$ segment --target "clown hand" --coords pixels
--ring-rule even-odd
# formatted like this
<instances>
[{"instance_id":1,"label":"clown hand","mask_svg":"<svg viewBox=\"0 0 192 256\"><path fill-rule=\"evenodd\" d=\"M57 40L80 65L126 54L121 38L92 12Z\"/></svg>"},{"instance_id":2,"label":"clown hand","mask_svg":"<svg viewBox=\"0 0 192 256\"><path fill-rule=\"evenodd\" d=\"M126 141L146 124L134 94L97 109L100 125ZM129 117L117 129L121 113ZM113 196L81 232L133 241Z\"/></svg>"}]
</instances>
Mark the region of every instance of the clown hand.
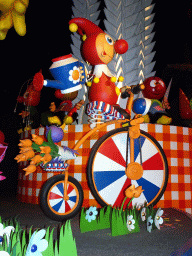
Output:
<instances>
[{"instance_id":1,"label":"clown hand","mask_svg":"<svg viewBox=\"0 0 192 256\"><path fill-rule=\"evenodd\" d=\"M24 36L26 33L25 14L27 8L29 3L29 0L0 0L0 40L4 40L6 37L8 31L13 25L16 31L20 36Z\"/></svg>"}]
</instances>

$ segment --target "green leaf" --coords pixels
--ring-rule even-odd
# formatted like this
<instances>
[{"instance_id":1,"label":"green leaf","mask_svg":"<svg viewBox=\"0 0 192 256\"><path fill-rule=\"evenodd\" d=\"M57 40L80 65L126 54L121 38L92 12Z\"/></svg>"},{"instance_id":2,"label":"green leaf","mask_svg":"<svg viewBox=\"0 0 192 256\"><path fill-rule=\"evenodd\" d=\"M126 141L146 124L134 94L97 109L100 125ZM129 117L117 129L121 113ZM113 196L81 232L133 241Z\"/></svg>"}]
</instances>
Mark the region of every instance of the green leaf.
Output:
<instances>
[{"instance_id":1,"label":"green leaf","mask_svg":"<svg viewBox=\"0 0 192 256\"><path fill-rule=\"evenodd\" d=\"M57 145L53 142L51 135L51 128L48 133L47 140L48 138L49 145L53 151L56 151L54 152L58 153L58 149Z\"/></svg>"}]
</instances>

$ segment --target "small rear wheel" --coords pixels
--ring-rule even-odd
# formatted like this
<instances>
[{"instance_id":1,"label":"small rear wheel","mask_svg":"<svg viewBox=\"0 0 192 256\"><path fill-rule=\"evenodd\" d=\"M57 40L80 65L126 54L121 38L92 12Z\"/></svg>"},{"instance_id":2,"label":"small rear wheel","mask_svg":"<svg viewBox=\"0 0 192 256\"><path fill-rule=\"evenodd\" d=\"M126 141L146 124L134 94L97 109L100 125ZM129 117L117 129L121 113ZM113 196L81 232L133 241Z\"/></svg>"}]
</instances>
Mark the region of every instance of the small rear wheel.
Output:
<instances>
[{"instance_id":1,"label":"small rear wheel","mask_svg":"<svg viewBox=\"0 0 192 256\"><path fill-rule=\"evenodd\" d=\"M67 190L67 194L69 198L69 200L64 200L64 183L65 175L61 174L62 175L58 175L54 176L47 180L47 181L43 186L40 193L40 206L44 214L51 219L57 221L61 221L61 222L74 217L78 214L81 209L81 208L83 201L83 191L81 186L78 181L74 178L70 176L68 178Z\"/></svg>"}]
</instances>

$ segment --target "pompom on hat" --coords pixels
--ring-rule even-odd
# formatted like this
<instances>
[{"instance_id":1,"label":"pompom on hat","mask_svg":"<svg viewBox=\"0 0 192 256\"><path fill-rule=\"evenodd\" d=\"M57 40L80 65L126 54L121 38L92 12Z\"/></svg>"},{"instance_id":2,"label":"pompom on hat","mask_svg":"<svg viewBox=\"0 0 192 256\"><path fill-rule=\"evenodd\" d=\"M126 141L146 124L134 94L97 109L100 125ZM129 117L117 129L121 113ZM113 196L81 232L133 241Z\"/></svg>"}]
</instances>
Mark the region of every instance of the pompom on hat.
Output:
<instances>
[{"instance_id":1,"label":"pompom on hat","mask_svg":"<svg viewBox=\"0 0 192 256\"><path fill-rule=\"evenodd\" d=\"M96 47L96 39L99 34L106 34L104 31L92 22L91 21L84 18L78 17L80 18L74 18L69 21L69 30L72 32L76 32L80 35L84 37L83 42L81 48L82 57L92 65L94 65L103 64L102 60L99 58ZM121 54L125 53L128 49L128 44L125 40L121 39L116 41L114 45L114 49L117 53Z\"/></svg>"}]
</instances>

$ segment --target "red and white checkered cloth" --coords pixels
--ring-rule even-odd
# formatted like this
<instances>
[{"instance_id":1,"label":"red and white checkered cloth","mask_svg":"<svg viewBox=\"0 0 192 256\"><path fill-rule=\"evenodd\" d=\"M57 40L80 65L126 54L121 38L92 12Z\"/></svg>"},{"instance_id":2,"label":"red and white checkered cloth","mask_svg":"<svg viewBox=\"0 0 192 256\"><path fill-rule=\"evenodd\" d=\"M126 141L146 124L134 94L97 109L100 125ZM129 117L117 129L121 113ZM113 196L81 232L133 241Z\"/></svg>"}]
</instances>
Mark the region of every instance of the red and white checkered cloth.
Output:
<instances>
[{"instance_id":1,"label":"red and white checkered cloth","mask_svg":"<svg viewBox=\"0 0 192 256\"><path fill-rule=\"evenodd\" d=\"M187 212L192 213L192 155L192 128L181 127L165 125L149 124L141 124L141 129L152 135L161 145L167 157L169 168L169 178L166 190L163 196L156 206L157 207L165 208L174 207ZM121 124L112 124L95 133L83 143L83 145L78 149L79 155L74 161L74 165L72 164L69 168L69 174L79 181L84 191L84 197L83 206L88 207L92 205L99 207L99 205L92 195L89 189L86 176L86 165L90 151L94 143L103 135L107 132L115 128L119 128ZM23 170L24 166L21 162L19 173L18 190L18 199L23 202L36 204L39 203L39 193L42 186L46 181L50 177L59 173L57 172L46 172L40 167L38 167L36 172L25 177ZM82 125L70 125L65 127L67 131L64 136L64 140L58 144L60 145L67 146L72 149L75 143L80 139L88 132L90 128L88 124ZM44 128L39 128L22 134L22 138L26 138L30 136L30 132L44 137Z\"/></svg>"}]
</instances>

